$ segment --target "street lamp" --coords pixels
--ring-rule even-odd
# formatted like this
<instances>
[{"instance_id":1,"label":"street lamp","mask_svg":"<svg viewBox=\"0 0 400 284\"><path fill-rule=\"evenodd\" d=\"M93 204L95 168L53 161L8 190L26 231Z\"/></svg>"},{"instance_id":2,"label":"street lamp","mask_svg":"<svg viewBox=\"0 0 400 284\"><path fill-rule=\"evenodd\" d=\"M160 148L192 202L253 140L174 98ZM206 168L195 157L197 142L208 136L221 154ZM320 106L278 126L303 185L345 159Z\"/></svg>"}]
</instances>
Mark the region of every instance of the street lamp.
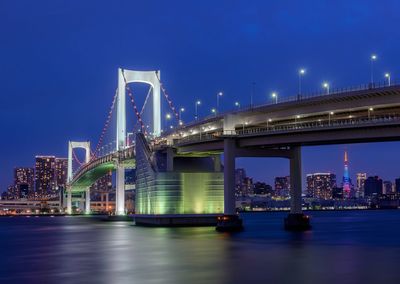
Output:
<instances>
[{"instance_id":1,"label":"street lamp","mask_svg":"<svg viewBox=\"0 0 400 284\"><path fill-rule=\"evenodd\" d=\"M270 117L268 120L267 118L267 131L269 128L269 123L273 121L272 120Z\"/></svg>"},{"instance_id":2,"label":"street lamp","mask_svg":"<svg viewBox=\"0 0 400 284\"><path fill-rule=\"evenodd\" d=\"M323 85L323 89L324 87L327 91L327 94L329 94L330 88L329 83L327 82L323 82L322 87Z\"/></svg>"},{"instance_id":3,"label":"street lamp","mask_svg":"<svg viewBox=\"0 0 400 284\"><path fill-rule=\"evenodd\" d=\"M302 76L306 73L306 70L302 68L301 68L298 73L299 77L299 92L298 94L300 98L301 95L301 80Z\"/></svg>"},{"instance_id":4,"label":"street lamp","mask_svg":"<svg viewBox=\"0 0 400 284\"><path fill-rule=\"evenodd\" d=\"M216 112L218 112L219 106L219 98L223 96L223 94L221 91L217 93L217 103Z\"/></svg>"},{"instance_id":5,"label":"street lamp","mask_svg":"<svg viewBox=\"0 0 400 284\"><path fill-rule=\"evenodd\" d=\"M370 121L370 117L371 113L374 109L371 107L369 108L368 109L368 118Z\"/></svg>"},{"instance_id":6,"label":"street lamp","mask_svg":"<svg viewBox=\"0 0 400 284\"><path fill-rule=\"evenodd\" d=\"M237 102L239 101L235 102L235 106L238 107L239 110L241 106L239 102Z\"/></svg>"},{"instance_id":7,"label":"street lamp","mask_svg":"<svg viewBox=\"0 0 400 284\"><path fill-rule=\"evenodd\" d=\"M245 128L245 124L247 127L248 123L246 120L243 124L242 122L242 126L243 132L244 133Z\"/></svg>"},{"instance_id":8,"label":"street lamp","mask_svg":"<svg viewBox=\"0 0 400 284\"><path fill-rule=\"evenodd\" d=\"M214 115L215 114L216 117L217 113L217 112L215 108L212 108L211 111Z\"/></svg>"},{"instance_id":9,"label":"street lamp","mask_svg":"<svg viewBox=\"0 0 400 284\"><path fill-rule=\"evenodd\" d=\"M278 96L276 92L274 92L271 94L272 98L276 99L275 100L275 104L279 103L278 102Z\"/></svg>"},{"instance_id":10,"label":"street lamp","mask_svg":"<svg viewBox=\"0 0 400 284\"><path fill-rule=\"evenodd\" d=\"M167 121L169 121L171 118L171 114L169 113L167 113L165 117ZM168 122L167 123L168 126Z\"/></svg>"},{"instance_id":11,"label":"street lamp","mask_svg":"<svg viewBox=\"0 0 400 284\"><path fill-rule=\"evenodd\" d=\"M374 82L374 78L373 74L374 76L373 72L374 74L373 69L374 61L378 60L377 59L377 55L376 54L372 54L370 58L371 64L371 86Z\"/></svg>"},{"instance_id":12,"label":"street lamp","mask_svg":"<svg viewBox=\"0 0 400 284\"><path fill-rule=\"evenodd\" d=\"M385 78L387 78L388 82L388 86L392 85L391 84L391 78L390 73L385 73Z\"/></svg>"},{"instance_id":13,"label":"street lamp","mask_svg":"<svg viewBox=\"0 0 400 284\"><path fill-rule=\"evenodd\" d=\"M330 127L331 123L331 116L334 115L334 111L333 113L332 111L328 113L328 124Z\"/></svg>"},{"instance_id":14,"label":"street lamp","mask_svg":"<svg viewBox=\"0 0 400 284\"><path fill-rule=\"evenodd\" d=\"M198 99L195 103L195 120L198 120L198 106L201 105L201 101L199 100Z\"/></svg>"},{"instance_id":15,"label":"street lamp","mask_svg":"<svg viewBox=\"0 0 400 284\"><path fill-rule=\"evenodd\" d=\"M182 112L186 111L185 110L185 108L181 107L179 110L179 125L182 125L183 124L182 119Z\"/></svg>"},{"instance_id":16,"label":"street lamp","mask_svg":"<svg viewBox=\"0 0 400 284\"><path fill-rule=\"evenodd\" d=\"M296 115L295 118L295 123L297 126L297 120L300 119L300 115Z\"/></svg>"}]
</instances>

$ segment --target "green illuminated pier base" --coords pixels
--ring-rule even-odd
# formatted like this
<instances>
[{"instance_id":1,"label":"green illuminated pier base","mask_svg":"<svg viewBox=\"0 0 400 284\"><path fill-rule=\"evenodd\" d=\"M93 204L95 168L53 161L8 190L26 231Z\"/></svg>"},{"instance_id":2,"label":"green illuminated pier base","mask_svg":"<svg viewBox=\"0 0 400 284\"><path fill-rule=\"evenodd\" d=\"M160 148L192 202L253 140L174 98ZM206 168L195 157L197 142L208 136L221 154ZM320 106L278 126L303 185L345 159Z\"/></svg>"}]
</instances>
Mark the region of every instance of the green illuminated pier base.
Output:
<instances>
[{"instance_id":1,"label":"green illuminated pier base","mask_svg":"<svg viewBox=\"0 0 400 284\"><path fill-rule=\"evenodd\" d=\"M136 171L137 177L136 186L135 221L137 225L164 226L216 225L218 216L224 212L224 184L219 155L185 156L177 155L172 148L167 147L156 151L150 150L143 136L139 134L136 140Z\"/></svg>"}]
</instances>

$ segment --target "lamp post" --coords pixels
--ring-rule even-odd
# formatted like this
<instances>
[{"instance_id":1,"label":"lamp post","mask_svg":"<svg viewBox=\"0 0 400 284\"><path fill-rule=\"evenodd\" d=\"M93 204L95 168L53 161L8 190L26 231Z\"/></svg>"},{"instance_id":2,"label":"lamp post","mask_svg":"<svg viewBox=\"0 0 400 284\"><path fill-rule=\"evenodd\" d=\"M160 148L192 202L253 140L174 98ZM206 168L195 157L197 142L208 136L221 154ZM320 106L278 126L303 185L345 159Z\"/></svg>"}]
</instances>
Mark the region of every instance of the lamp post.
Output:
<instances>
[{"instance_id":1,"label":"lamp post","mask_svg":"<svg viewBox=\"0 0 400 284\"><path fill-rule=\"evenodd\" d=\"M385 78L387 78L388 82L388 86L391 86L391 78L390 73L385 73Z\"/></svg>"},{"instance_id":2,"label":"lamp post","mask_svg":"<svg viewBox=\"0 0 400 284\"><path fill-rule=\"evenodd\" d=\"M275 104L279 103L278 102L278 94L275 92L274 92L271 94L272 98L276 99L275 100Z\"/></svg>"},{"instance_id":3,"label":"lamp post","mask_svg":"<svg viewBox=\"0 0 400 284\"><path fill-rule=\"evenodd\" d=\"M171 114L169 113L167 113L165 117L167 122L167 127L170 126L168 122L171 118Z\"/></svg>"},{"instance_id":4,"label":"lamp post","mask_svg":"<svg viewBox=\"0 0 400 284\"><path fill-rule=\"evenodd\" d=\"M216 117L217 113L217 112L215 108L212 108L211 111Z\"/></svg>"},{"instance_id":5,"label":"lamp post","mask_svg":"<svg viewBox=\"0 0 400 284\"><path fill-rule=\"evenodd\" d=\"M181 107L179 110L179 125L183 125L182 118L182 112L186 111L185 110L185 108Z\"/></svg>"},{"instance_id":6,"label":"lamp post","mask_svg":"<svg viewBox=\"0 0 400 284\"><path fill-rule=\"evenodd\" d=\"M267 118L267 131L269 128L269 123L273 121L272 120L270 117L268 120Z\"/></svg>"},{"instance_id":7,"label":"lamp post","mask_svg":"<svg viewBox=\"0 0 400 284\"><path fill-rule=\"evenodd\" d=\"M248 123L247 121L246 121L242 123L242 130L244 135L245 125L246 125L247 127Z\"/></svg>"},{"instance_id":8,"label":"lamp post","mask_svg":"<svg viewBox=\"0 0 400 284\"><path fill-rule=\"evenodd\" d=\"M218 92L216 96L217 98L217 103L216 112L218 112L219 108L219 98L223 96L223 94L220 90L220 92Z\"/></svg>"},{"instance_id":9,"label":"lamp post","mask_svg":"<svg viewBox=\"0 0 400 284\"><path fill-rule=\"evenodd\" d=\"M329 112L328 115L328 124L330 127L331 123L331 116L334 115L334 112Z\"/></svg>"},{"instance_id":10,"label":"lamp post","mask_svg":"<svg viewBox=\"0 0 400 284\"><path fill-rule=\"evenodd\" d=\"M195 103L195 119L197 122L198 118L198 106L201 105L201 101L199 100L198 99Z\"/></svg>"},{"instance_id":11,"label":"lamp post","mask_svg":"<svg viewBox=\"0 0 400 284\"><path fill-rule=\"evenodd\" d=\"M241 106L240 103L241 102L236 101L235 104L235 105L239 110Z\"/></svg>"},{"instance_id":12,"label":"lamp post","mask_svg":"<svg viewBox=\"0 0 400 284\"><path fill-rule=\"evenodd\" d=\"M373 76L374 74L373 69L374 65L374 61L378 60L377 59L377 55L376 54L372 54L370 58L371 66L371 86L373 85L374 81L374 76Z\"/></svg>"},{"instance_id":13,"label":"lamp post","mask_svg":"<svg viewBox=\"0 0 400 284\"><path fill-rule=\"evenodd\" d=\"M296 115L295 118L295 123L297 127L297 120L300 119L300 115Z\"/></svg>"},{"instance_id":14,"label":"lamp post","mask_svg":"<svg viewBox=\"0 0 400 284\"><path fill-rule=\"evenodd\" d=\"M329 94L330 90L330 86L328 82L323 82L322 87L323 85L323 89L324 87L327 91L327 94Z\"/></svg>"},{"instance_id":15,"label":"lamp post","mask_svg":"<svg viewBox=\"0 0 400 284\"><path fill-rule=\"evenodd\" d=\"M368 109L368 120L370 120L371 113L374 109L371 107L369 108Z\"/></svg>"},{"instance_id":16,"label":"lamp post","mask_svg":"<svg viewBox=\"0 0 400 284\"><path fill-rule=\"evenodd\" d=\"M301 93L301 80L303 75L305 74L306 70L302 68L301 68L298 73L299 79L299 92L298 94L300 99Z\"/></svg>"}]
</instances>

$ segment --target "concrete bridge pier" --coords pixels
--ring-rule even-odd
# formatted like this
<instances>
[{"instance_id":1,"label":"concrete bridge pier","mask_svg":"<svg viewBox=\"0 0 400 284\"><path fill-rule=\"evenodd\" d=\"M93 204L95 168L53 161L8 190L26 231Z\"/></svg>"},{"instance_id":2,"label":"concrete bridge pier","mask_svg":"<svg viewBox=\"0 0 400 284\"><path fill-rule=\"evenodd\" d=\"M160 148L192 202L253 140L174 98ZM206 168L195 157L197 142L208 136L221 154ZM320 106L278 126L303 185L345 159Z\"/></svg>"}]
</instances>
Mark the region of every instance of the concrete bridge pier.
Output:
<instances>
[{"instance_id":1,"label":"concrete bridge pier","mask_svg":"<svg viewBox=\"0 0 400 284\"><path fill-rule=\"evenodd\" d=\"M116 215L125 215L125 169L123 165L118 161L116 161L116 202L115 211Z\"/></svg>"},{"instance_id":2,"label":"concrete bridge pier","mask_svg":"<svg viewBox=\"0 0 400 284\"><path fill-rule=\"evenodd\" d=\"M67 188L67 214L72 214L72 197L71 186L68 185Z\"/></svg>"},{"instance_id":3,"label":"concrete bridge pier","mask_svg":"<svg viewBox=\"0 0 400 284\"><path fill-rule=\"evenodd\" d=\"M235 196L235 169L236 147L235 140L231 138L226 138L224 141L224 215L218 217L217 222L216 231L238 231L243 229L242 221L236 213Z\"/></svg>"},{"instance_id":4,"label":"concrete bridge pier","mask_svg":"<svg viewBox=\"0 0 400 284\"><path fill-rule=\"evenodd\" d=\"M290 194L291 198L290 201L291 209L289 214L284 220L284 226L286 230L294 230L298 231L311 229L309 217L302 212L302 179L301 156L301 146L295 146L291 147L290 168L290 185L291 183Z\"/></svg>"},{"instance_id":5,"label":"concrete bridge pier","mask_svg":"<svg viewBox=\"0 0 400 284\"><path fill-rule=\"evenodd\" d=\"M88 187L86 188L85 197L85 214L90 214L91 210L90 209L90 187Z\"/></svg>"}]
</instances>

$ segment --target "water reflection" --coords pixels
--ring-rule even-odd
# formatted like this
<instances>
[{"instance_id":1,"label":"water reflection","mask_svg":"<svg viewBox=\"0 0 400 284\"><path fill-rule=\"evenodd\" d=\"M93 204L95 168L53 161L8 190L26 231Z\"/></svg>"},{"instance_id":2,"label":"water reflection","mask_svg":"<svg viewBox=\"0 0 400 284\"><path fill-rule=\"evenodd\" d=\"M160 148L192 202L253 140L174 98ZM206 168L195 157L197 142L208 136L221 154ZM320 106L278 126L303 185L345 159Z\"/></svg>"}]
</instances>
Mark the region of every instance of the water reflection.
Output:
<instances>
[{"instance_id":1,"label":"water reflection","mask_svg":"<svg viewBox=\"0 0 400 284\"><path fill-rule=\"evenodd\" d=\"M119 222L111 223L85 217L63 218L0 218L0 248L3 256L0 260L0 283L20 283L25 281L33 283L232 283L278 282L289 283L295 282L299 283L376 282L396 283L397 278L396 269L400 259L400 229L398 225L400 220L400 211L376 211L374 212L313 212L313 231L302 233L291 233L283 231L282 226L283 213L243 215L246 227L244 232L233 234L219 234L211 227L189 228L155 228L135 227L129 222Z\"/></svg>"}]
</instances>

